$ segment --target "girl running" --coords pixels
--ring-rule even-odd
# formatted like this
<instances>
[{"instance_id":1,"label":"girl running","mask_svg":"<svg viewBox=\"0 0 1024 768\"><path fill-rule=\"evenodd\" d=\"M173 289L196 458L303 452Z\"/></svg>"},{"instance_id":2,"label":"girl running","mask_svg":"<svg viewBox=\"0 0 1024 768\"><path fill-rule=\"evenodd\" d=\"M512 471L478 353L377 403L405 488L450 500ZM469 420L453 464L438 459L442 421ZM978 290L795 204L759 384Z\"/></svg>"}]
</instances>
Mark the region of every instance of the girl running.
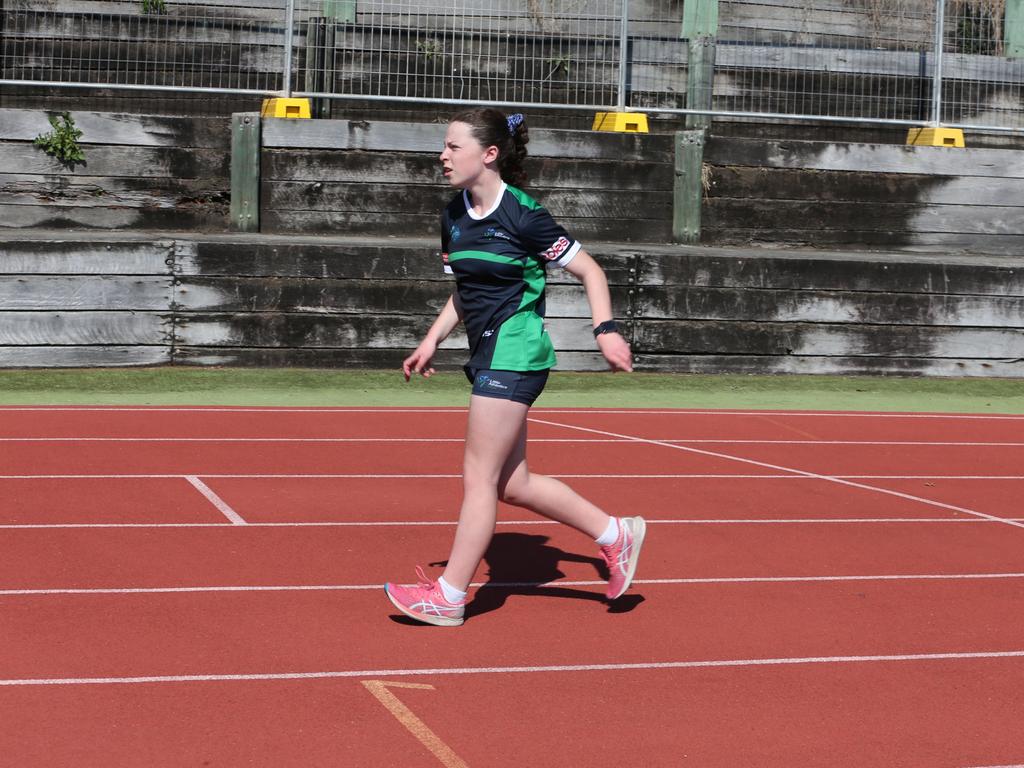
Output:
<instances>
[{"instance_id":1,"label":"girl running","mask_svg":"<svg viewBox=\"0 0 1024 768\"><path fill-rule=\"evenodd\" d=\"M613 319L605 272L542 206L518 188L527 179L523 167L529 133L520 113L506 117L496 109L478 108L459 113L449 122L440 159L448 182L460 191L442 213L442 248L445 273L454 273L457 288L415 351L402 364L407 382L414 373L429 377L434 371L431 362L439 343L462 321L469 339L471 355L465 370L472 384L463 467L463 500L452 549L442 576L433 582L417 567L420 584L410 587L386 583L387 598L404 614L424 623L445 626L462 625L470 582L494 534L499 499L580 530L595 540L611 574L605 595L612 600L624 594L633 579L646 529L642 517L613 518L556 479L530 473L526 460L528 410L543 389L555 359L553 345L544 327L546 266L564 268L583 283L591 311L597 345L613 371L632 371L631 351Z\"/></svg>"}]
</instances>

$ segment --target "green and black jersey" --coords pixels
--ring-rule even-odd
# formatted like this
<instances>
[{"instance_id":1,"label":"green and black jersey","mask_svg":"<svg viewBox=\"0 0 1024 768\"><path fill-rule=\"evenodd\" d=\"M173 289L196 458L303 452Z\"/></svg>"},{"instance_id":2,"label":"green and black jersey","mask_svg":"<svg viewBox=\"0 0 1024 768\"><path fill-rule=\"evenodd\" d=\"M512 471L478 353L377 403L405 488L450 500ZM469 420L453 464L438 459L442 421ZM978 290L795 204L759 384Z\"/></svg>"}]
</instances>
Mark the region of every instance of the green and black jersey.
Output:
<instances>
[{"instance_id":1,"label":"green and black jersey","mask_svg":"<svg viewBox=\"0 0 1024 768\"><path fill-rule=\"evenodd\" d=\"M555 365L554 349L544 325L545 301L545 270L548 264L565 267L581 247L540 204L519 189L503 184L495 204L482 217L473 212L468 193L463 191L451 201L442 214L442 250L446 272L454 274L471 352L468 368L522 371L545 370Z\"/></svg>"}]
</instances>

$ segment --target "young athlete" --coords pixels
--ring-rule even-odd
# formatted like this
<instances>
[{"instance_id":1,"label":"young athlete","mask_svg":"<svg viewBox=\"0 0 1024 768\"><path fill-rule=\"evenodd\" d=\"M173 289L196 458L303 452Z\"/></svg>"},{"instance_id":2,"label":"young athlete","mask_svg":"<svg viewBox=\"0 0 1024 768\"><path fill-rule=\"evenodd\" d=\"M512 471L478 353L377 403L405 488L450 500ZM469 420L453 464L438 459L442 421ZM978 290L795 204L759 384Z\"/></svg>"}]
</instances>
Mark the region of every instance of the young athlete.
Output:
<instances>
[{"instance_id":1,"label":"young athlete","mask_svg":"<svg viewBox=\"0 0 1024 768\"><path fill-rule=\"evenodd\" d=\"M583 282L590 307L597 344L612 370L632 371L631 351L612 318L611 302L604 271L542 206L518 188L523 182L528 132L520 113L506 117L496 109L476 108L455 115L448 126L440 159L448 183L460 190L442 214L442 247L445 273L455 273L456 289L422 341L402 365L406 381L415 373L428 377L434 372L431 362L438 345L462 321L468 334L471 356L465 370L472 384L463 468L463 500L452 549L444 572L437 581L430 581L418 566L419 586L384 585L388 598L404 614L425 623L446 626L462 625L469 584L494 534L498 499L579 529L596 541L611 573L605 595L612 600L624 594L633 579L646 529L642 517L613 518L556 479L529 472L526 456L528 410L543 389L556 356L544 325L546 266L564 268Z\"/></svg>"}]
</instances>

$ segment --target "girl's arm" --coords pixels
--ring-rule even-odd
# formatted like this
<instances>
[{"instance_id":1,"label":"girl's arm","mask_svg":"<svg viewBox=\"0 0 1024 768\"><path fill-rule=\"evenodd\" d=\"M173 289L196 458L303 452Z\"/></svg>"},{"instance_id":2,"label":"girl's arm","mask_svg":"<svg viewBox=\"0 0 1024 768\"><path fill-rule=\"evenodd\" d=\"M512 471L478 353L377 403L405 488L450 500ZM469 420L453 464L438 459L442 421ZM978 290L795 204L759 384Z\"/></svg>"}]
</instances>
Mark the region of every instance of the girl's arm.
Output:
<instances>
[{"instance_id":1,"label":"girl's arm","mask_svg":"<svg viewBox=\"0 0 1024 768\"><path fill-rule=\"evenodd\" d=\"M428 377L436 372L431 364L438 345L452 332L462 319L462 313L457 301L456 295L453 293L446 303L424 338L416 349L403 363L403 371L406 381L409 381L413 373Z\"/></svg>"},{"instance_id":2,"label":"girl's arm","mask_svg":"<svg viewBox=\"0 0 1024 768\"><path fill-rule=\"evenodd\" d=\"M586 251L581 249L564 268L583 282L591 311L594 328L603 322L613 319L610 295L606 278L603 270ZM629 345L619 333L603 333L597 336L597 344L612 370L632 371L632 357Z\"/></svg>"}]
</instances>

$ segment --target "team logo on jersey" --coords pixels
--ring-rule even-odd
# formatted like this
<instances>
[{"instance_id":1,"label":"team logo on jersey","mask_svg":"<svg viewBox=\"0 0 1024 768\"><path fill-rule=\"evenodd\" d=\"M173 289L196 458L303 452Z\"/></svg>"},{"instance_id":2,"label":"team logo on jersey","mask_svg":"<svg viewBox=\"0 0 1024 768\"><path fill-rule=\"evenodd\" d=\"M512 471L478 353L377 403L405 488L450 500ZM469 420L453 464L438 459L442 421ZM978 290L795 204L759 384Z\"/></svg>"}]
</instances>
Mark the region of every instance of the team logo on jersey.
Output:
<instances>
[{"instance_id":1,"label":"team logo on jersey","mask_svg":"<svg viewBox=\"0 0 1024 768\"><path fill-rule=\"evenodd\" d=\"M459 239L461 235L461 231L457 224L453 224L450 230L450 240L453 242Z\"/></svg>"},{"instance_id":2,"label":"team logo on jersey","mask_svg":"<svg viewBox=\"0 0 1024 768\"><path fill-rule=\"evenodd\" d=\"M566 237L561 237L546 250L543 253L544 258L550 261L556 261L567 251L570 246L570 242Z\"/></svg>"},{"instance_id":3,"label":"team logo on jersey","mask_svg":"<svg viewBox=\"0 0 1024 768\"><path fill-rule=\"evenodd\" d=\"M488 239L499 238L499 239L512 240L511 235L493 227L489 227L484 233L484 237Z\"/></svg>"}]
</instances>

